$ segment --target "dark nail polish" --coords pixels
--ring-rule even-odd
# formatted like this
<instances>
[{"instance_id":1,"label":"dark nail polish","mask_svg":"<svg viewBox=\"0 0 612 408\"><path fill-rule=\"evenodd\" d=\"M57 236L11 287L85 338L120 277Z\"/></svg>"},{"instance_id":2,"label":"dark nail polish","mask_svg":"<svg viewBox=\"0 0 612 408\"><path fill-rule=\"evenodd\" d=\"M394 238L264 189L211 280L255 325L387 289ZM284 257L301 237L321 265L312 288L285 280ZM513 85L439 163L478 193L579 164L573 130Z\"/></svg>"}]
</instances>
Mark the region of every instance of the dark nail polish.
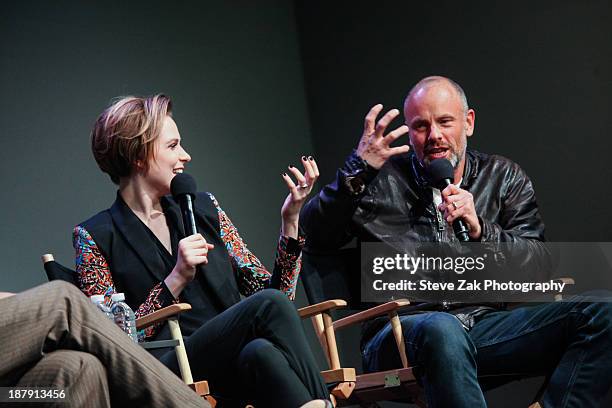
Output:
<instances>
[{"instance_id":1,"label":"dark nail polish","mask_svg":"<svg viewBox=\"0 0 612 408\"><path fill-rule=\"evenodd\" d=\"M292 168L294 168L294 166L292 165L287 166L291 169Z\"/></svg>"},{"instance_id":2,"label":"dark nail polish","mask_svg":"<svg viewBox=\"0 0 612 408\"><path fill-rule=\"evenodd\" d=\"M301 159L304 161L306 161L306 159L307 161L306 156L302 156Z\"/></svg>"},{"instance_id":3,"label":"dark nail polish","mask_svg":"<svg viewBox=\"0 0 612 408\"><path fill-rule=\"evenodd\" d=\"M283 173L280 175L284 176L287 176L287 173Z\"/></svg>"},{"instance_id":4,"label":"dark nail polish","mask_svg":"<svg viewBox=\"0 0 612 408\"><path fill-rule=\"evenodd\" d=\"M308 159L308 160L313 161L314 160L313 156L309 156Z\"/></svg>"}]
</instances>

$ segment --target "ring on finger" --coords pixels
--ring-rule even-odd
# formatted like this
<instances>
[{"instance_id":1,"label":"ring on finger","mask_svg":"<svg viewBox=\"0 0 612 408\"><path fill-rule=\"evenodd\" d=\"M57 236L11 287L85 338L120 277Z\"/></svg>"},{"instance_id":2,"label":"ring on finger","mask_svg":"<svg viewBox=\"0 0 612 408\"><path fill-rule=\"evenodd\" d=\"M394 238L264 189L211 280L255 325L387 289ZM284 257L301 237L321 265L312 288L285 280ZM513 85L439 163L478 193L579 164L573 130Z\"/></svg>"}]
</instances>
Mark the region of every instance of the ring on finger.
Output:
<instances>
[{"instance_id":1,"label":"ring on finger","mask_svg":"<svg viewBox=\"0 0 612 408\"><path fill-rule=\"evenodd\" d=\"M456 202L453 203L453 204L455 208L456 209L457 209L461 208L464 204L458 201Z\"/></svg>"},{"instance_id":2,"label":"ring on finger","mask_svg":"<svg viewBox=\"0 0 612 408\"><path fill-rule=\"evenodd\" d=\"M299 186L301 189L305 189L309 187L309 184L305 183Z\"/></svg>"}]
</instances>

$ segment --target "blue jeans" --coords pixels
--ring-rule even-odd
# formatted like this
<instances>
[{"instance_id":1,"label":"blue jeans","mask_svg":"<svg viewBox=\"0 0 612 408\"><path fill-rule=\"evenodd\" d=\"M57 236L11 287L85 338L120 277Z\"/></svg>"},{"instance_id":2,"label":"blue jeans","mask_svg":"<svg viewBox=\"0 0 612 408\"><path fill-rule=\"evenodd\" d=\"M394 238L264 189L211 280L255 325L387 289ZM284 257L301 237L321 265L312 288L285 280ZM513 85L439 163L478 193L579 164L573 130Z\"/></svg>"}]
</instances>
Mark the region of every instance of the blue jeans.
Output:
<instances>
[{"instance_id":1,"label":"blue jeans","mask_svg":"<svg viewBox=\"0 0 612 408\"><path fill-rule=\"evenodd\" d=\"M519 378L544 375L549 379L540 403L545 408L586 407L599 407L612 383L612 296L609 292L576 296L564 301L522 307L507 311L492 312L481 317L470 331L466 331L456 317L446 312L432 312L401 316L407 354L417 377L424 388L429 408L444 407L487 407L482 390ZM364 369L368 372L402 367L389 323L365 344L363 352Z\"/></svg>"}]
</instances>

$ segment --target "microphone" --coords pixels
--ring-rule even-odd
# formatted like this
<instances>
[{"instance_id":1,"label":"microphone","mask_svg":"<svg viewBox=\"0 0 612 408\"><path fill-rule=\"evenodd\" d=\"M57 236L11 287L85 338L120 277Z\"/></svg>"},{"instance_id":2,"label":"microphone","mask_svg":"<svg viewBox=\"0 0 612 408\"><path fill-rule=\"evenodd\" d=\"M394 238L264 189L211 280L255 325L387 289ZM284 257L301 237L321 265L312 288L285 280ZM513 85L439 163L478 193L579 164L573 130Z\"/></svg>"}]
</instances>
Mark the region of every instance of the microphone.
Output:
<instances>
[{"instance_id":1,"label":"microphone","mask_svg":"<svg viewBox=\"0 0 612 408\"><path fill-rule=\"evenodd\" d=\"M179 203L181 209L181 213L186 236L189 236L197 233L197 230L194 216L193 205L196 195L196 183L194 178L188 174L184 173L179 173L171 180L171 193L175 201Z\"/></svg>"},{"instance_id":2,"label":"microphone","mask_svg":"<svg viewBox=\"0 0 612 408\"><path fill-rule=\"evenodd\" d=\"M427 168L429 179L432 184L441 191L453 182L454 174L453 167L447 159L441 158L433 160ZM452 224L455 235L460 242L469 242L468 228L463 219L458 218Z\"/></svg>"}]
</instances>

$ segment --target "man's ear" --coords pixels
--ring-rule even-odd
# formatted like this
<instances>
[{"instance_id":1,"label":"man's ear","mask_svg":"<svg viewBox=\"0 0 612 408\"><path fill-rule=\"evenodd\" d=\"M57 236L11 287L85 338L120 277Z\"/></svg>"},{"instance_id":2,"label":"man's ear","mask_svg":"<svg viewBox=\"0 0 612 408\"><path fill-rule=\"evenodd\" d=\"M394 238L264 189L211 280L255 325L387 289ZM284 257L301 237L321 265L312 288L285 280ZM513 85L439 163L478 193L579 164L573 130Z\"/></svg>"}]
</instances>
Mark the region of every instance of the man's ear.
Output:
<instances>
[{"instance_id":1,"label":"man's ear","mask_svg":"<svg viewBox=\"0 0 612 408\"><path fill-rule=\"evenodd\" d=\"M466 136L468 137L472 136L473 132L474 132L475 120L475 111L472 109L468 109L465 119L465 128Z\"/></svg>"}]
</instances>

